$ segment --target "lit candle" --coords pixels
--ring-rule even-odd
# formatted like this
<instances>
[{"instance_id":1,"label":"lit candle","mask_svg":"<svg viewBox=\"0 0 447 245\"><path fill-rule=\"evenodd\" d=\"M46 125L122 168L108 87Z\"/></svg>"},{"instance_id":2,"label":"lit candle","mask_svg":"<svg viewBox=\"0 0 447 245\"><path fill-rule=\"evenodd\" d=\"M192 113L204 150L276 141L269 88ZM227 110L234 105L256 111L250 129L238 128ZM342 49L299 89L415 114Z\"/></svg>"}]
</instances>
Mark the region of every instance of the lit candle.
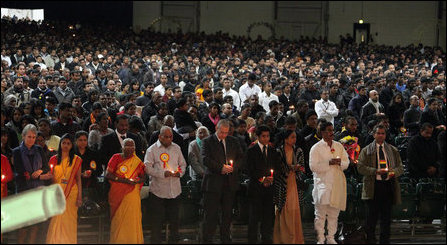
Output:
<instances>
[{"instance_id":1,"label":"lit candle","mask_svg":"<svg viewBox=\"0 0 447 245\"><path fill-rule=\"evenodd\" d=\"M388 168L385 168L385 171L388 171Z\"/></svg>"},{"instance_id":2,"label":"lit candle","mask_svg":"<svg viewBox=\"0 0 447 245\"><path fill-rule=\"evenodd\" d=\"M178 172L181 173L182 173L181 167L179 165L178 167Z\"/></svg>"},{"instance_id":3,"label":"lit candle","mask_svg":"<svg viewBox=\"0 0 447 245\"><path fill-rule=\"evenodd\" d=\"M270 170L271 174L271 177L273 177L274 170L272 169Z\"/></svg>"},{"instance_id":4,"label":"lit candle","mask_svg":"<svg viewBox=\"0 0 447 245\"><path fill-rule=\"evenodd\" d=\"M53 174L54 165L52 164L50 164L51 173Z\"/></svg>"},{"instance_id":5,"label":"lit candle","mask_svg":"<svg viewBox=\"0 0 447 245\"><path fill-rule=\"evenodd\" d=\"M5 179L6 178L5 175L2 174L1 177L1 181L2 183Z\"/></svg>"},{"instance_id":6,"label":"lit candle","mask_svg":"<svg viewBox=\"0 0 447 245\"><path fill-rule=\"evenodd\" d=\"M230 162L230 166L233 167L233 160L228 161Z\"/></svg>"}]
</instances>

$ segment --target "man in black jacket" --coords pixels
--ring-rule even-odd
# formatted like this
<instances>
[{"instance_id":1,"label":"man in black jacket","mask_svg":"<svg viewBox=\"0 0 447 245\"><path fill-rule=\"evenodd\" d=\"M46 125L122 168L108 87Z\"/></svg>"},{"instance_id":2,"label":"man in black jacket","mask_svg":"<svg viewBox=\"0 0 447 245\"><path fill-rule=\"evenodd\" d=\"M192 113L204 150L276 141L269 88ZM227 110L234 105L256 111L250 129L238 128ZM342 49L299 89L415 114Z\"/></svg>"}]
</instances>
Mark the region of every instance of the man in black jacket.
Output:
<instances>
[{"instance_id":1,"label":"man in black jacket","mask_svg":"<svg viewBox=\"0 0 447 245\"><path fill-rule=\"evenodd\" d=\"M203 162L206 168L202 183L204 211L204 222L202 225L202 243L211 243L214 236L216 226L218 222L218 208L222 207L222 217L220 226L221 230L221 241L224 243L231 243L230 229L232 218L232 210L235 194L240 185L239 180L239 172L241 161L243 155L239 144L239 140L231 136L227 136L230 128L230 123L226 118L219 121L216 127L216 133L209 136L202 141L202 152Z\"/></svg>"},{"instance_id":2,"label":"man in black jacket","mask_svg":"<svg viewBox=\"0 0 447 245\"><path fill-rule=\"evenodd\" d=\"M378 116L383 115L384 115L385 109L383 105L379 102L379 96L377 90L373 90L369 92L369 101L362 107L361 114L361 118L360 116L363 125L362 128L365 129L367 128L367 125L369 121L377 119Z\"/></svg>"},{"instance_id":3,"label":"man in black jacket","mask_svg":"<svg viewBox=\"0 0 447 245\"><path fill-rule=\"evenodd\" d=\"M122 151L124 139L129 138L133 139L135 143L135 153L140 159L144 159L144 153L141 147L142 144L138 136L132 133L128 132L129 126L128 122L129 118L127 115L123 114L117 117L115 123L115 131L106 135L101 138L101 145L99 149L100 156L102 165L106 168L109 160L113 155Z\"/></svg>"},{"instance_id":4,"label":"man in black jacket","mask_svg":"<svg viewBox=\"0 0 447 245\"><path fill-rule=\"evenodd\" d=\"M432 136L433 130L433 126L429 123L424 123L421 127L419 134L410 139L408 144L407 153L408 163L410 174L413 178L432 178L437 176L439 167L440 155L436 140Z\"/></svg>"},{"instance_id":5,"label":"man in black jacket","mask_svg":"<svg viewBox=\"0 0 447 245\"><path fill-rule=\"evenodd\" d=\"M413 136L417 134L419 130L419 123L422 113L419 106L419 99L417 95L414 95L410 97L410 106L404 113L403 118L404 122L404 126L407 130L409 136Z\"/></svg>"},{"instance_id":6,"label":"man in black jacket","mask_svg":"<svg viewBox=\"0 0 447 245\"><path fill-rule=\"evenodd\" d=\"M274 241L272 239L274 216L273 193L274 193L273 182L273 172L275 169L275 165L280 162L279 156L273 147L269 146L270 136L270 129L265 125L261 125L256 129L256 134L258 139L258 143L250 147L247 152L247 165L250 178L248 189L248 194L250 202L249 222L248 233L248 242L256 245L258 236L258 222L261 222L261 238L263 244L270 244Z\"/></svg>"},{"instance_id":7,"label":"man in black jacket","mask_svg":"<svg viewBox=\"0 0 447 245\"><path fill-rule=\"evenodd\" d=\"M368 102L368 98L366 95L366 88L363 86L359 86L358 89L359 92L357 96L356 96L350 100L348 106L348 110L352 111L357 120L360 121L361 111L363 106Z\"/></svg>"},{"instance_id":8,"label":"man in black jacket","mask_svg":"<svg viewBox=\"0 0 447 245\"><path fill-rule=\"evenodd\" d=\"M387 82L387 86L380 92L379 101L384 107L385 111L387 111L389 105L394 95L394 91L396 90L396 85L397 79L395 76L391 75L392 76L388 76L386 80Z\"/></svg>"}]
</instances>

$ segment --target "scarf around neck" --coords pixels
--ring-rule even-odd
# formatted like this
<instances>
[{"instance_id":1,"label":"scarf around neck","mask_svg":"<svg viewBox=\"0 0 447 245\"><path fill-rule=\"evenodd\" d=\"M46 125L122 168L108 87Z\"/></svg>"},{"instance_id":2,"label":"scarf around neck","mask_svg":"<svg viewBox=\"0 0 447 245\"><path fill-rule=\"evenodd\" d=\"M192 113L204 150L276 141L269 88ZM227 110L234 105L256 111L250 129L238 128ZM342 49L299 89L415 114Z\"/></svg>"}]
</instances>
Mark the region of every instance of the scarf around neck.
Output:
<instances>
[{"instance_id":1,"label":"scarf around neck","mask_svg":"<svg viewBox=\"0 0 447 245\"><path fill-rule=\"evenodd\" d=\"M380 104L377 100L377 102L375 102L370 98L369 97L369 102L375 107L376 111L376 112L380 112L379 107L380 109Z\"/></svg>"}]
</instances>

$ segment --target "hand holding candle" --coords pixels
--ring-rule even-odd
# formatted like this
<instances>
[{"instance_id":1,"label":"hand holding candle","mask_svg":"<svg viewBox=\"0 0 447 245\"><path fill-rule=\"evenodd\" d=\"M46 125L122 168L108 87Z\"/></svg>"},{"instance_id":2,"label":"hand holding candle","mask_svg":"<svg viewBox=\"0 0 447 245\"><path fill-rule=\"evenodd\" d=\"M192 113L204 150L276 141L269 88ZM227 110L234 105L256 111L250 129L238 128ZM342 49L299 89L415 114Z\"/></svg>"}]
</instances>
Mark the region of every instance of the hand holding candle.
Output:
<instances>
[{"instance_id":1,"label":"hand holding candle","mask_svg":"<svg viewBox=\"0 0 447 245\"><path fill-rule=\"evenodd\" d=\"M233 160L229 160L230 166L233 167Z\"/></svg>"}]
</instances>

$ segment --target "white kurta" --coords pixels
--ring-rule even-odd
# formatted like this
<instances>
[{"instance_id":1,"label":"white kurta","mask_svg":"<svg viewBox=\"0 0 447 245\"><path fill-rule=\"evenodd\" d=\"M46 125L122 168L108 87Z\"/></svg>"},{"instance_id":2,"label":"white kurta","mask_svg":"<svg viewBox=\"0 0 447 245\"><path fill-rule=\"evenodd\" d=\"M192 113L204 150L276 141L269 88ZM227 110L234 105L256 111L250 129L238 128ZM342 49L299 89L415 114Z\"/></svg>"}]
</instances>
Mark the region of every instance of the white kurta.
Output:
<instances>
[{"instance_id":1,"label":"white kurta","mask_svg":"<svg viewBox=\"0 0 447 245\"><path fill-rule=\"evenodd\" d=\"M312 147L310 151L309 166L312 172L313 172L314 188L312 193L314 204L328 205L330 204L332 189L336 176L341 176L337 174L338 169L344 170L348 168L349 164L348 154L341 143L332 140L332 147L335 151L331 154L331 149L326 142L322 139ZM338 156L341 158L341 166L333 165L329 166L329 161Z\"/></svg>"},{"instance_id":2,"label":"white kurta","mask_svg":"<svg viewBox=\"0 0 447 245\"><path fill-rule=\"evenodd\" d=\"M321 99L315 103L315 112L316 112L319 119L322 118L326 119L327 121L332 123L334 126L334 118L338 115L339 111L334 102L327 100L329 101L325 101Z\"/></svg>"}]
</instances>

